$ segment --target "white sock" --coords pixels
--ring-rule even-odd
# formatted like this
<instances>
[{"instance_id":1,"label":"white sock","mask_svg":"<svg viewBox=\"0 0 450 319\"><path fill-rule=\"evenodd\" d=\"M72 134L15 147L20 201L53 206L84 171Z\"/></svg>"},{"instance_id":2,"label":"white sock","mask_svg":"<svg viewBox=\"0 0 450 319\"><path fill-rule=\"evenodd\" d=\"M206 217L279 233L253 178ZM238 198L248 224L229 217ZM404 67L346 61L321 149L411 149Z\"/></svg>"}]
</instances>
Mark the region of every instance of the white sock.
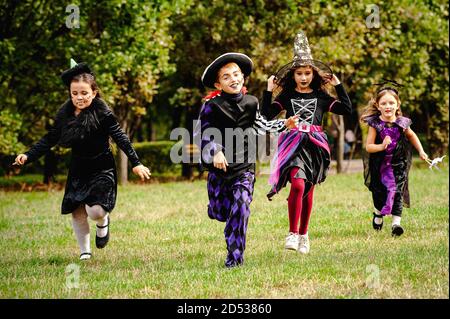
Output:
<instances>
[{"instance_id":1,"label":"white sock","mask_svg":"<svg viewBox=\"0 0 450 319\"><path fill-rule=\"evenodd\" d=\"M401 217L399 216L393 215L392 220L392 225L400 225L401 219Z\"/></svg>"},{"instance_id":2,"label":"white sock","mask_svg":"<svg viewBox=\"0 0 450 319\"><path fill-rule=\"evenodd\" d=\"M383 220L383 217L375 217L374 222L376 222L374 223L378 225L382 224ZM377 215L381 215L381 212L376 209L375 210L375 211Z\"/></svg>"},{"instance_id":3,"label":"white sock","mask_svg":"<svg viewBox=\"0 0 450 319\"><path fill-rule=\"evenodd\" d=\"M110 215L99 205L95 205L91 207L85 204L85 208L87 213L90 218L96 222L97 226L104 226L108 225L109 221L108 215ZM102 228L96 227L96 233L98 237L104 237L106 236L108 231L108 227L106 227Z\"/></svg>"},{"instance_id":4,"label":"white sock","mask_svg":"<svg viewBox=\"0 0 450 319\"><path fill-rule=\"evenodd\" d=\"M108 229L110 227L104 227L102 228L96 227L97 236L100 237L104 237L107 235ZM108 214L102 219L100 219L96 220L98 226L104 226L108 225L109 221L109 218L106 217L110 214Z\"/></svg>"},{"instance_id":5,"label":"white sock","mask_svg":"<svg viewBox=\"0 0 450 319\"><path fill-rule=\"evenodd\" d=\"M80 249L80 253L91 253L90 246L90 233L89 224L87 219L87 215L84 211L80 211L77 208L72 214L72 223L73 227L77 240Z\"/></svg>"}]
</instances>

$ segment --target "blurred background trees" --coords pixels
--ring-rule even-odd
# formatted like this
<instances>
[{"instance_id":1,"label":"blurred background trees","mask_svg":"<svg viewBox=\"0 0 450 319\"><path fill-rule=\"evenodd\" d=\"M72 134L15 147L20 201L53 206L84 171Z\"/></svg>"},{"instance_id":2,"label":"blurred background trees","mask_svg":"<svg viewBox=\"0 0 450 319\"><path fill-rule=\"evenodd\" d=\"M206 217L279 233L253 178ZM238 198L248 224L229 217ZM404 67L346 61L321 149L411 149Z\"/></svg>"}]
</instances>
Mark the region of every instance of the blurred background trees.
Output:
<instances>
[{"instance_id":1,"label":"blurred background trees","mask_svg":"<svg viewBox=\"0 0 450 319\"><path fill-rule=\"evenodd\" d=\"M247 54L254 60L255 68L247 84L250 93L260 97L266 86L267 78L293 57L293 40L298 30L304 30L308 37L314 58L328 63L346 87L357 111L350 117L344 119L346 129L354 131L359 141L363 141L367 129L358 123L359 114L375 91L382 78L394 79L404 86L400 91L403 112L413 119L413 129L418 132L430 156L444 155L448 148L448 90L449 86L448 65L448 3L444 1L409 1L405 0L379 1L374 6L373 1L251 1L237 0L195 1L191 0L169 1L75 1L71 3L79 8L79 20L72 19L72 28L66 23L73 13L64 1L9 1L0 3L0 154L4 171L8 159L38 140L45 132L59 106L68 98L68 92L59 79L60 73L69 67L69 58L87 62L95 72L102 95L114 110L122 127L134 142L168 140L171 129L184 126L192 132L192 120L197 117L205 91L200 81L203 70L215 57L228 51L237 51ZM127 179L126 158L119 155L121 182ZM331 117L324 124L334 131Z\"/></svg>"}]
</instances>

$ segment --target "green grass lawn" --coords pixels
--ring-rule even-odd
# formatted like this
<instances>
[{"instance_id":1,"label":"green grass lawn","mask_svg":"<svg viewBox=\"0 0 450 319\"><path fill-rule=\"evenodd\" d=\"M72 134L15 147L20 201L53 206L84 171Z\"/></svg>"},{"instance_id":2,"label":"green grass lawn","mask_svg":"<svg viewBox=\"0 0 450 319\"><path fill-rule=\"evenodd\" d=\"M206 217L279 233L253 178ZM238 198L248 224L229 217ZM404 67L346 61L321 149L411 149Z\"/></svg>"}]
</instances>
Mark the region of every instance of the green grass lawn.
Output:
<instances>
[{"instance_id":1,"label":"green grass lawn","mask_svg":"<svg viewBox=\"0 0 450 319\"><path fill-rule=\"evenodd\" d=\"M209 219L206 212L207 198L205 181L139 185L131 185L119 188L117 205L111 216L111 241L104 250L95 249L95 226L91 222L91 243L93 247L93 259L83 262L78 261L78 247L72 230L70 216L59 215L62 191L40 192L0 192L0 298L449 298L449 292L449 200L448 168L438 171L413 168L410 175L411 208L404 210L402 222L406 233L399 238L392 238L390 232L390 218L385 219L385 226L381 232L375 232L371 227L372 210L371 197L364 185L361 174L331 175L326 182L316 188L314 205L309 231L312 251L307 256L283 249L285 237L288 231L287 202L288 189L284 189L272 202L266 200L267 176L262 176L257 179L249 224L244 266L229 270L223 267L226 250L223 233L224 224Z\"/></svg>"}]
</instances>

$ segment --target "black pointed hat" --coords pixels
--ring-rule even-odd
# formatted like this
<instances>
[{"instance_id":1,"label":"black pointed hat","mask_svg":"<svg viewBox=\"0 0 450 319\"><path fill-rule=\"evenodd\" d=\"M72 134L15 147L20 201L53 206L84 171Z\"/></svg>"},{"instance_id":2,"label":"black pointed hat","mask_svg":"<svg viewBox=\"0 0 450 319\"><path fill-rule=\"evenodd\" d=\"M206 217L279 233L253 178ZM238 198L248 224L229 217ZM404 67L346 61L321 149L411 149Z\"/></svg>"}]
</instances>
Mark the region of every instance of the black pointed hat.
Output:
<instances>
[{"instance_id":1,"label":"black pointed hat","mask_svg":"<svg viewBox=\"0 0 450 319\"><path fill-rule=\"evenodd\" d=\"M241 53L230 52L222 55L217 58L204 70L201 80L204 86L209 88L213 88L216 81L218 72L221 67L231 62L235 62L239 66L245 77L247 77L252 71L253 67L253 63L251 59L246 55Z\"/></svg>"},{"instance_id":2,"label":"black pointed hat","mask_svg":"<svg viewBox=\"0 0 450 319\"><path fill-rule=\"evenodd\" d=\"M72 79L76 76L80 74L87 73L93 75L95 75L94 74L87 64L86 62L76 63L72 58L71 60L71 68L67 70L66 70L61 74L61 78L63 82L66 86L70 86Z\"/></svg>"}]
</instances>

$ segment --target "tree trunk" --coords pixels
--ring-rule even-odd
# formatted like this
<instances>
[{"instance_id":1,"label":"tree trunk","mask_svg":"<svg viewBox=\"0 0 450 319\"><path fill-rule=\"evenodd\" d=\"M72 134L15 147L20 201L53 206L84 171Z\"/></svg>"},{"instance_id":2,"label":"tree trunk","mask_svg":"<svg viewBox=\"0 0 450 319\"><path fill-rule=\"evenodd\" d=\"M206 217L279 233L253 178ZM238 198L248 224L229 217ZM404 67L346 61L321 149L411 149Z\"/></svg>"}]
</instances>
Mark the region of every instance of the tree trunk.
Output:
<instances>
[{"instance_id":1,"label":"tree trunk","mask_svg":"<svg viewBox=\"0 0 450 319\"><path fill-rule=\"evenodd\" d=\"M119 153L118 178L119 184L124 185L128 182L128 159L125 153L121 151L118 147ZM127 134L127 125L126 121L123 121L121 126L123 131Z\"/></svg>"},{"instance_id":2,"label":"tree trunk","mask_svg":"<svg viewBox=\"0 0 450 319\"><path fill-rule=\"evenodd\" d=\"M193 121L197 118L195 113L194 115L194 108L190 106L186 108L185 107L186 113L185 122L185 126L184 126L189 132L190 139L190 143L193 144L193 132L194 128L193 125ZM182 166L182 177L191 180L193 177L193 166L195 165L193 161L193 153L189 152L189 163L183 163ZM180 121L181 117L180 115L177 120ZM193 149L188 147L192 152ZM184 143L186 147L187 146L185 141Z\"/></svg>"},{"instance_id":3,"label":"tree trunk","mask_svg":"<svg viewBox=\"0 0 450 319\"><path fill-rule=\"evenodd\" d=\"M345 132L344 119L342 115L337 115L333 114L335 124L338 132L337 141L336 157L337 165L337 173L341 173L343 171L344 155L344 147L345 139L344 141Z\"/></svg>"},{"instance_id":4,"label":"tree trunk","mask_svg":"<svg viewBox=\"0 0 450 319\"><path fill-rule=\"evenodd\" d=\"M125 153L120 150L119 151L119 177L119 184L123 185L127 184L128 180L128 159Z\"/></svg>"}]
</instances>

